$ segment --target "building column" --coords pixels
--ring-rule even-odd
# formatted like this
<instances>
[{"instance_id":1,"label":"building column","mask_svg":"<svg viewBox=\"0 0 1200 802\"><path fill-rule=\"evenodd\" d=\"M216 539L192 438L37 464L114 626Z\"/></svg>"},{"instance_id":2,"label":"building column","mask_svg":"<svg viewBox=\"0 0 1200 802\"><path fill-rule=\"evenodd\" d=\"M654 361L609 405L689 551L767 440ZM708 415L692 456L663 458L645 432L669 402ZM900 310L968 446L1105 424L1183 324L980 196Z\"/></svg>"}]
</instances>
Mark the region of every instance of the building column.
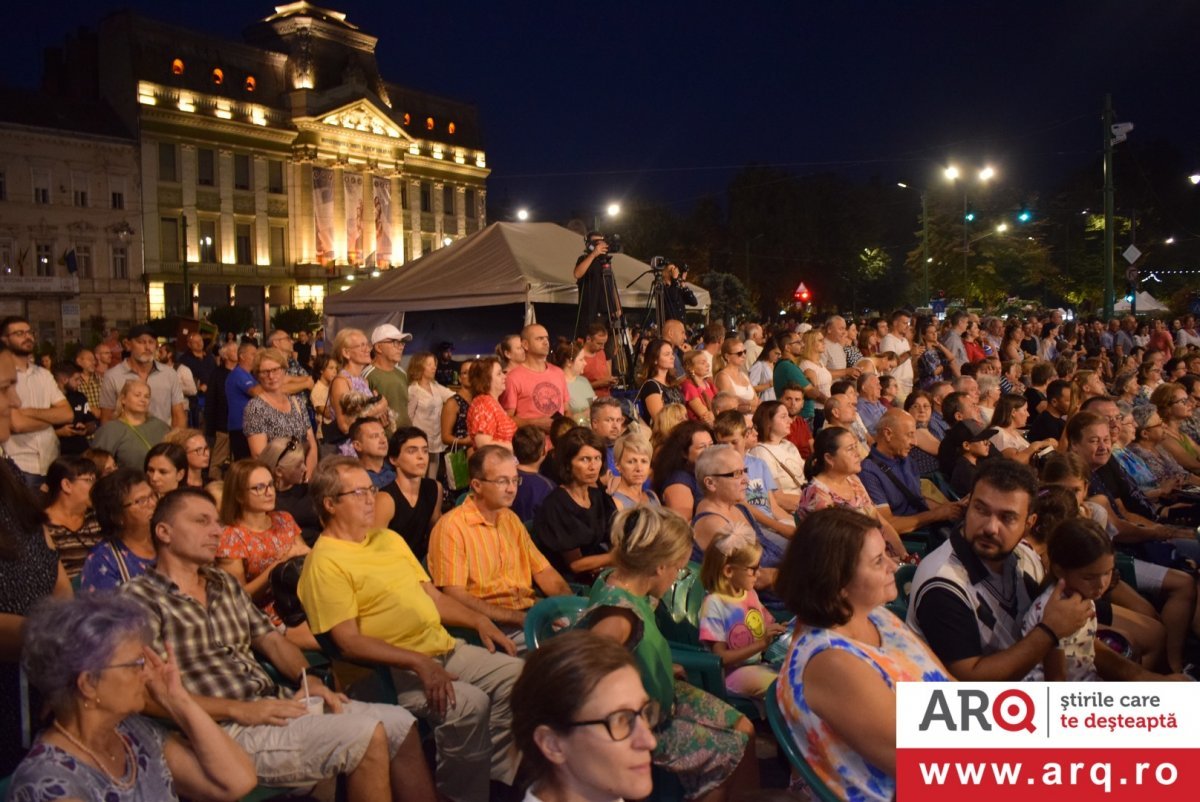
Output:
<instances>
[{"instance_id":1,"label":"building column","mask_svg":"<svg viewBox=\"0 0 1200 802\"><path fill-rule=\"evenodd\" d=\"M401 200L401 192L402 180L399 175L392 175L389 180L391 188L392 200L390 211L390 233L392 244L391 262L395 266L403 265L407 260L407 252L405 248L406 240L403 224L403 215L404 211Z\"/></svg>"},{"instance_id":2,"label":"building column","mask_svg":"<svg viewBox=\"0 0 1200 802\"><path fill-rule=\"evenodd\" d=\"M487 226L486 211L486 189L480 187L477 193L477 218L479 221L479 228L481 229Z\"/></svg>"},{"instance_id":3,"label":"building column","mask_svg":"<svg viewBox=\"0 0 1200 802\"><path fill-rule=\"evenodd\" d=\"M254 193L254 203L255 217L253 229L253 252L256 265L270 265L270 239L268 209L268 192L267 159L257 155L252 158L252 189Z\"/></svg>"},{"instance_id":4,"label":"building column","mask_svg":"<svg viewBox=\"0 0 1200 802\"><path fill-rule=\"evenodd\" d=\"M344 265L349 263L344 177L344 168L342 164L334 164L333 169L333 191L334 195L333 222L333 237L334 259L335 263Z\"/></svg>"},{"instance_id":5,"label":"building column","mask_svg":"<svg viewBox=\"0 0 1200 802\"><path fill-rule=\"evenodd\" d=\"M465 202L466 190L465 185L457 185L455 188L456 208L455 212L456 232L460 238L465 236L467 232L466 206Z\"/></svg>"},{"instance_id":6,"label":"building column","mask_svg":"<svg viewBox=\"0 0 1200 802\"><path fill-rule=\"evenodd\" d=\"M224 264L236 264L236 232L233 201L233 152L227 149L219 149L218 154L218 184L220 204L220 222L217 239L219 244L217 248L218 259Z\"/></svg>"},{"instance_id":7,"label":"building column","mask_svg":"<svg viewBox=\"0 0 1200 802\"><path fill-rule=\"evenodd\" d=\"M411 247L410 252L413 260L423 255L422 250L423 246L421 237L422 229L422 216L420 199L420 180L410 180L408 192L410 219L410 231Z\"/></svg>"},{"instance_id":8,"label":"building column","mask_svg":"<svg viewBox=\"0 0 1200 802\"><path fill-rule=\"evenodd\" d=\"M363 184L363 218L362 222L363 232L361 259L365 265L368 257L372 255L372 267L378 267L378 259L376 237L376 227L374 197L374 176L369 170L365 170L361 172Z\"/></svg>"},{"instance_id":9,"label":"building column","mask_svg":"<svg viewBox=\"0 0 1200 802\"><path fill-rule=\"evenodd\" d=\"M292 262L299 264L313 264L317 263L315 236L315 223L313 203L313 166L311 162L298 163L290 161L289 168L292 177L288 187L289 203L289 218L288 222L290 246L290 253L293 257Z\"/></svg>"},{"instance_id":10,"label":"building column","mask_svg":"<svg viewBox=\"0 0 1200 802\"><path fill-rule=\"evenodd\" d=\"M444 216L445 211L443 202L444 198L444 182L434 182L432 186L432 207L434 219L434 236L433 251L442 247L442 240L444 236Z\"/></svg>"},{"instance_id":11,"label":"building column","mask_svg":"<svg viewBox=\"0 0 1200 802\"><path fill-rule=\"evenodd\" d=\"M161 243L159 227L159 217L157 181L149 178L157 175L158 142L143 140L140 150L141 160L141 174L147 179L142 181L141 192L142 209L140 241L143 249L139 259L133 248L129 248L129 277L140 280L147 272L161 273Z\"/></svg>"},{"instance_id":12,"label":"building column","mask_svg":"<svg viewBox=\"0 0 1200 802\"><path fill-rule=\"evenodd\" d=\"M198 173L197 148L191 144L181 144L181 200L183 216L187 221L186 240L184 246L188 262L193 263L199 262L199 235L196 205Z\"/></svg>"}]
</instances>

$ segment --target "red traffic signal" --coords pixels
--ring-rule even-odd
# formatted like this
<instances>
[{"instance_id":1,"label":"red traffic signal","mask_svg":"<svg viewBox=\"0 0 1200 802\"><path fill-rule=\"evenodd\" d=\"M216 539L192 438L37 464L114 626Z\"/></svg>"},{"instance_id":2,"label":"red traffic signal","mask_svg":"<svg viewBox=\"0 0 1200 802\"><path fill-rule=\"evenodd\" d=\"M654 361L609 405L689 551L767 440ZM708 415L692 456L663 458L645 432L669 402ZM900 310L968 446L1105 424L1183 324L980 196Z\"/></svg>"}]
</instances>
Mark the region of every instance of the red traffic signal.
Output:
<instances>
[{"instance_id":1,"label":"red traffic signal","mask_svg":"<svg viewBox=\"0 0 1200 802\"><path fill-rule=\"evenodd\" d=\"M811 293L803 282L801 282L793 293L794 300L799 303L809 303L811 299Z\"/></svg>"}]
</instances>

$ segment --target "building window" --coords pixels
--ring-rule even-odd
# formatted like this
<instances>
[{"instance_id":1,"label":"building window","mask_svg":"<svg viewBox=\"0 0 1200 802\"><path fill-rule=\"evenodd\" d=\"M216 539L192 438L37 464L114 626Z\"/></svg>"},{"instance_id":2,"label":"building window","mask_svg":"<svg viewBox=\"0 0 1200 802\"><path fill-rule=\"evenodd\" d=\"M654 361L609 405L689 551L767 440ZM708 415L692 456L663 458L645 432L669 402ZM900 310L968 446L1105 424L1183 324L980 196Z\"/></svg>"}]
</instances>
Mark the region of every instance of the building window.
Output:
<instances>
[{"instance_id":1,"label":"building window","mask_svg":"<svg viewBox=\"0 0 1200 802\"><path fill-rule=\"evenodd\" d=\"M241 190L249 190L251 187L251 163L249 154L235 154L233 158L234 166L234 188Z\"/></svg>"},{"instance_id":2,"label":"building window","mask_svg":"<svg viewBox=\"0 0 1200 802\"><path fill-rule=\"evenodd\" d=\"M409 206L408 197L408 191L407 193L408 186L407 182L403 182L400 186L401 204L401 208L407 210Z\"/></svg>"},{"instance_id":3,"label":"building window","mask_svg":"<svg viewBox=\"0 0 1200 802\"><path fill-rule=\"evenodd\" d=\"M432 213L431 186L427 181L420 184L420 209L422 213Z\"/></svg>"},{"instance_id":4,"label":"building window","mask_svg":"<svg viewBox=\"0 0 1200 802\"><path fill-rule=\"evenodd\" d=\"M35 275L41 277L49 277L55 275L54 266L52 259L52 245L45 243L37 243L35 246Z\"/></svg>"},{"instance_id":5,"label":"building window","mask_svg":"<svg viewBox=\"0 0 1200 802\"><path fill-rule=\"evenodd\" d=\"M125 208L124 201L124 193L121 191L113 191L111 194L111 208L120 210Z\"/></svg>"},{"instance_id":6,"label":"building window","mask_svg":"<svg viewBox=\"0 0 1200 802\"><path fill-rule=\"evenodd\" d=\"M238 223L235 229L235 240L236 260L237 264L248 265L253 263L251 251L252 233L252 229L251 225L247 223L244 224Z\"/></svg>"},{"instance_id":7,"label":"building window","mask_svg":"<svg viewBox=\"0 0 1200 802\"><path fill-rule=\"evenodd\" d=\"M0 171L0 201L3 201L7 199L7 188L6 175L4 171Z\"/></svg>"},{"instance_id":8,"label":"building window","mask_svg":"<svg viewBox=\"0 0 1200 802\"><path fill-rule=\"evenodd\" d=\"M86 208L88 205L88 193L86 189L74 189L73 195L74 205L77 207L82 207Z\"/></svg>"},{"instance_id":9,"label":"building window","mask_svg":"<svg viewBox=\"0 0 1200 802\"><path fill-rule=\"evenodd\" d=\"M7 275L13 273L12 254L12 242L9 240L4 240L0 242L0 274Z\"/></svg>"},{"instance_id":10,"label":"building window","mask_svg":"<svg viewBox=\"0 0 1200 802\"><path fill-rule=\"evenodd\" d=\"M467 189L464 196L465 212L467 218L472 220L476 218L476 212L477 194L475 189Z\"/></svg>"},{"instance_id":11,"label":"building window","mask_svg":"<svg viewBox=\"0 0 1200 802\"><path fill-rule=\"evenodd\" d=\"M284 175L283 162L280 160L270 160L267 162L268 174L268 192L275 194L284 194Z\"/></svg>"},{"instance_id":12,"label":"building window","mask_svg":"<svg viewBox=\"0 0 1200 802\"><path fill-rule=\"evenodd\" d=\"M406 127L411 124L411 116L408 112L403 115L403 125Z\"/></svg>"},{"instance_id":13,"label":"building window","mask_svg":"<svg viewBox=\"0 0 1200 802\"><path fill-rule=\"evenodd\" d=\"M33 196L33 203L41 205L46 205L50 203L50 185L51 181L50 172L43 170L35 170L32 174Z\"/></svg>"},{"instance_id":14,"label":"building window","mask_svg":"<svg viewBox=\"0 0 1200 802\"><path fill-rule=\"evenodd\" d=\"M112 277L115 279L128 279L128 251L126 246L113 246L112 251Z\"/></svg>"},{"instance_id":15,"label":"building window","mask_svg":"<svg viewBox=\"0 0 1200 802\"><path fill-rule=\"evenodd\" d=\"M443 188L443 213L448 216L453 216L455 213L455 190L454 186L446 184Z\"/></svg>"},{"instance_id":16,"label":"building window","mask_svg":"<svg viewBox=\"0 0 1200 802\"><path fill-rule=\"evenodd\" d=\"M281 226L271 226L269 230L270 264L278 266L287 264L286 249L286 228Z\"/></svg>"},{"instance_id":17,"label":"building window","mask_svg":"<svg viewBox=\"0 0 1200 802\"><path fill-rule=\"evenodd\" d=\"M198 229L199 237L199 261L203 263L216 263L217 225L215 220L200 220Z\"/></svg>"},{"instance_id":18,"label":"building window","mask_svg":"<svg viewBox=\"0 0 1200 802\"><path fill-rule=\"evenodd\" d=\"M164 262L180 262L179 237L179 220L172 217L162 217L160 221L160 259Z\"/></svg>"},{"instance_id":19,"label":"building window","mask_svg":"<svg viewBox=\"0 0 1200 802\"><path fill-rule=\"evenodd\" d=\"M172 62L171 69L173 75L183 75L185 67L183 60L176 57Z\"/></svg>"},{"instance_id":20,"label":"building window","mask_svg":"<svg viewBox=\"0 0 1200 802\"><path fill-rule=\"evenodd\" d=\"M215 186L215 151L211 149L203 149L197 149L197 184L203 186Z\"/></svg>"},{"instance_id":21,"label":"building window","mask_svg":"<svg viewBox=\"0 0 1200 802\"><path fill-rule=\"evenodd\" d=\"M91 245L78 245L75 247L76 255L76 267L79 278L89 279L93 278L92 253Z\"/></svg>"},{"instance_id":22,"label":"building window","mask_svg":"<svg viewBox=\"0 0 1200 802\"><path fill-rule=\"evenodd\" d=\"M159 165L159 180L174 182L178 181L177 157L175 144L170 143L159 143L158 149Z\"/></svg>"}]
</instances>

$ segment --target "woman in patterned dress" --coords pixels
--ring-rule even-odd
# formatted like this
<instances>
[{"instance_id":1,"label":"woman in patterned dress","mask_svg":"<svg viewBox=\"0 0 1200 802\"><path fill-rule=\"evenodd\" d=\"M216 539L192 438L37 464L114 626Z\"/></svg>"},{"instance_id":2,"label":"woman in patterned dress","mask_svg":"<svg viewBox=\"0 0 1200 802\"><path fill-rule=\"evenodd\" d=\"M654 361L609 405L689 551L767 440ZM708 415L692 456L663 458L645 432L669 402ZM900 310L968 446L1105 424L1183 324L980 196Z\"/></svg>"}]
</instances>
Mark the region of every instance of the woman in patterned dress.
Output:
<instances>
[{"instance_id":1,"label":"woman in patterned dress","mask_svg":"<svg viewBox=\"0 0 1200 802\"><path fill-rule=\"evenodd\" d=\"M795 539L805 547L788 549L775 588L796 617L793 640L776 685L777 699L795 743L813 770L838 798L887 802L895 799L896 745L896 712L895 689L897 681L950 681L950 675L926 644L883 605L896 598L895 563L889 555L878 522L852 510L835 508L818 511L804 518Z\"/></svg>"},{"instance_id":2,"label":"woman in patterned dress","mask_svg":"<svg viewBox=\"0 0 1200 802\"><path fill-rule=\"evenodd\" d=\"M271 441L278 438L293 439L306 444L306 479L311 475L317 464L318 451L309 416L300 395L289 395L283 391L283 383L286 376L287 360L281 352L272 347L258 352L254 366L254 374L263 392L247 404L244 416L243 430L249 445L251 456L257 458Z\"/></svg>"},{"instance_id":3,"label":"woman in patterned dress","mask_svg":"<svg viewBox=\"0 0 1200 802\"><path fill-rule=\"evenodd\" d=\"M91 492L98 478L98 471L93 461L81 456L63 456L53 462L47 472L47 499L45 532L70 578L78 576L89 551L102 539L101 528L91 507Z\"/></svg>"}]
</instances>

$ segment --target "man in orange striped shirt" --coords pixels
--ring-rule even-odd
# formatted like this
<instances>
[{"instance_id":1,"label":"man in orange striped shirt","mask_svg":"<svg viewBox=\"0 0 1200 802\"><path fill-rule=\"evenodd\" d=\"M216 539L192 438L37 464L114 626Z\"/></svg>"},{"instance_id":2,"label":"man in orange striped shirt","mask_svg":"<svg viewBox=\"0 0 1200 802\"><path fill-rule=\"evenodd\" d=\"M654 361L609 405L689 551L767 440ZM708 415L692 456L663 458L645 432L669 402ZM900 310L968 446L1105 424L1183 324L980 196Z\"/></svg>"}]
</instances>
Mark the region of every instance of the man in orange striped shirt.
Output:
<instances>
[{"instance_id":1,"label":"man in orange striped shirt","mask_svg":"<svg viewBox=\"0 0 1200 802\"><path fill-rule=\"evenodd\" d=\"M569 586L533 543L523 524L511 509L520 479L514 454L503 446L489 445L476 450L469 462L471 494L463 504L442 516L431 532L428 557L429 573L435 585L444 593L469 608L487 616L520 646L525 613L535 602L534 585L546 595L572 595Z\"/></svg>"}]
</instances>

